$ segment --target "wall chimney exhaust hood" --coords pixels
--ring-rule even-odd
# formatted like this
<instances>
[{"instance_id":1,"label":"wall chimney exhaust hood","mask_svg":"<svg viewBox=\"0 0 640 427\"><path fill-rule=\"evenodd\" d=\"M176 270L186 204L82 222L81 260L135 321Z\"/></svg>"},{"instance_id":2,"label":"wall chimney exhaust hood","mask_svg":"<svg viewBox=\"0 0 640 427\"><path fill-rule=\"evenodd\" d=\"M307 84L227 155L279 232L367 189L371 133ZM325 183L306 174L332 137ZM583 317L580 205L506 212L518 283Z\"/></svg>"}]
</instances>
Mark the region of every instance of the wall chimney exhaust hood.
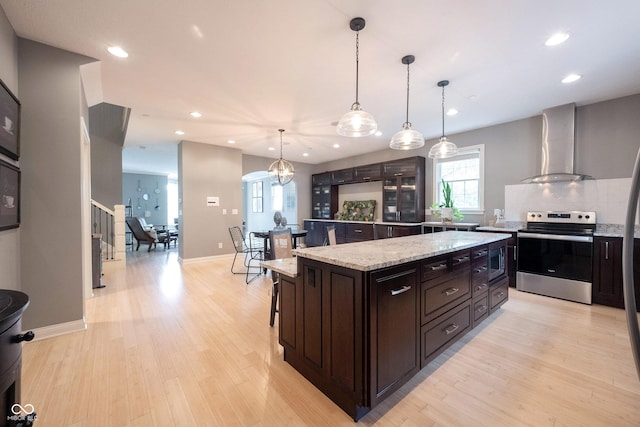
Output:
<instances>
[{"instance_id":1,"label":"wall chimney exhaust hood","mask_svg":"<svg viewBox=\"0 0 640 427\"><path fill-rule=\"evenodd\" d=\"M575 103L563 105L543 110L542 152L541 171L540 175L525 179L522 183L543 183L577 181L593 178L589 176L575 173L574 168L575 130Z\"/></svg>"}]
</instances>

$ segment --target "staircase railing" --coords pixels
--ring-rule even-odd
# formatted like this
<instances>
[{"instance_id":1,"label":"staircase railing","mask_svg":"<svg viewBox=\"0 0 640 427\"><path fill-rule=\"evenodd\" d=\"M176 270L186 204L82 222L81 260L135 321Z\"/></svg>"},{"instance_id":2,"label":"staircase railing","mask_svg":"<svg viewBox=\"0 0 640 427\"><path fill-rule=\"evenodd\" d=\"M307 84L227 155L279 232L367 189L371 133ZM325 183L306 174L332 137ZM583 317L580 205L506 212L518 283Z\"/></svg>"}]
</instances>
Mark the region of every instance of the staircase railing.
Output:
<instances>
[{"instance_id":1,"label":"staircase railing","mask_svg":"<svg viewBox=\"0 0 640 427\"><path fill-rule=\"evenodd\" d=\"M103 260L125 259L125 240L124 236L125 232L124 227L125 220L124 215L124 205L115 205L113 210L93 200L92 199L91 205L92 233L97 233L102 235L102 250Z\"/></svg>"}]
</instances>

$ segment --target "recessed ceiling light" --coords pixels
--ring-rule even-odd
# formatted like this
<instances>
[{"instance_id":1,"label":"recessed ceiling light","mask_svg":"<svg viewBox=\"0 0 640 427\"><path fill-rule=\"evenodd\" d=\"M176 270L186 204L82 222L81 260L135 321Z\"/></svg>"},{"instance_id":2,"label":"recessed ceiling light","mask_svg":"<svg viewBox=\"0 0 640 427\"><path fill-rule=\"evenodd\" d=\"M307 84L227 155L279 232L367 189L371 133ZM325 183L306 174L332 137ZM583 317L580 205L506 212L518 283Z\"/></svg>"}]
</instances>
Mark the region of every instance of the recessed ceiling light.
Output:
<instances>
[{"instance_id":1,"label":"recessed ceiling light","mask_svg":"<svg viewBox=\"0 0 640 427\"><path fill-rule=\"evenodd\" d=\"M334 145L333 143L333 148L340 148L340 145L336 143Z\"/></svg>"},{"instance_id":2,"label":"recessed ceiling light","mask_svg":"<svg viewBox=\"0 0 640 427\"><path fill-rule=\"evenodd\" d=\"M305 153L307 152L303 153L304 158L305 157L308 157L309 155L309 153Z\"/></svg>"},{"instance_id":3,"label":"recessed ceiling light","mask_svg":"<svg viewBox=\"0 0 640 427\"><path fill-rule=\"evenodd\" d=\"M177 135L184 135L185 132L181 130L176 130L175 133Z\"/></svg>"},{"instance_id":4,"label":"recessed ceiling light","mask_svg":"<svg viewBox=\"0 0 640 427\"><path fill-rule=\"evenodd\" d=\"M268 147L268 150L271 151L275 151L275 148L273 147Z\"/></svg>"},{"instance_id":5,"label":"recessed ceiling light","mask_svg":"<svg viewBox=\"0 0 640 427\"><path fill-rule=\"evenodd\" d=\"M458 110L454 108L450 108L446 113L446 115L451 116L457 115L459 112Z\"/></svg>"},{"instance_id":6,"label":"recessed ceiling light","mask_svg":"<svg viewBox=\"0 0 640 427\"><path fill-rule=\"evenodd\" d=\"M194 111L190 113L191 116L195 118L199 118L203 116L202 115L201 113L197 111Z\"/></svg>"},{"instance_id":7,"label":"recessed ceiling light","mask_svg":"<svg viewBox=\"0 0 640 427\"><path fill-rule=\"evenodd\" d=\"M128 54L125 50L118 46L109 46L107 50L113 55L122 58L127 58Z\"/></svg>"},{"instance_id":8,"label":"recessed ceiling light","mask_svg":"<svg viewBox=\"0 0 640 427\"><path fill-rule=\"evenodd\" d=\"M569 74L564 78L562 79L562 83L571 83L576 81L580 79L582 76L578 74Z\"/></svg>"},{"instance_id":9,"label":"recessed ceiling light","mask_svg":"<svg viewBox=\"0 0 640 427\"><path fill-rule=\"evenodd\" d=\"M545 45L548 46L555 46L563 43L570 37L569 34L560 32L553 35L546 40Z\"/></svg>"},{"instance_id":10,"label":"recessed ceiling light","mask_svg":"<svg viewBox=\"0 0 640 427\"><path fill-rule=\"evenodd\" d=\"M382 136L382 132L379 130L375 132L374 135L377 136Z\"/></svg>"},{"instance_id":11,"label":"recessed ceiling light","mask_svg":"<svg viewBox=\"0 0 640 427\"><path fill-rule=\"evenodd\" d=\"M227 142L230 144L234 144L237 142L234 140L228 140Z\"/></svg>"}]
</instances>

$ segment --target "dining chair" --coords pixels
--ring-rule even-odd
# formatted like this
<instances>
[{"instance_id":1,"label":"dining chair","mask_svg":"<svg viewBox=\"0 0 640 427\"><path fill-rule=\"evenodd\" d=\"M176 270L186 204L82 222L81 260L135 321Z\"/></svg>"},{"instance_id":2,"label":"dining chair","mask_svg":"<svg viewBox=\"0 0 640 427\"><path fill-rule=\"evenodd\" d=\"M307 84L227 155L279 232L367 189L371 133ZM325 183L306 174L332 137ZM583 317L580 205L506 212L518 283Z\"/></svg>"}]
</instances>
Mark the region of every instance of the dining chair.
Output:
<instances>
[{"instance_id":1,"label":"dining chair","mask_svg":"<svg viewBox=\"0 0 640 427\"><path fill-rule=\"evenodd\" d=\"M240 227L234 226L229 228L230 235L232 240L235 251L235 253L231 268L231 272L235 274L245 274L245 281L247 284L260 275L262 271L259 264L260 261L264 260L264 249L262 245L260 245L258 239L253 239L250 232L249 239L245 239L245 236ZM234 266L238 256L241 254L243 258L244 271L234 271ZM257 271L252 278L252 271ZM258 264L253 265L254 262Z\"/></svg>"},{"instance_id":2,"label":"dining chair","mask_svg":"<svg viewBox=\"0 0 640 427\"><path fill-rule=\"evenodd\" d=\"M335 226L331 225L333 226L327 226L326 229L326 237L325 241L326 243L325 245L337 245L336 238Z\"/></svg>"},{"instance_id":3,"label":"dining chair","mask_svg":"<svg viewBox=\"0 0 640 427\"><path fill-rule=\"evenodd\" d=\"M270 252L272 260L279 259L290 258L293 256L292 251L292 236L291 229L281 229L277 230L269 230ZM277 311L277 302L279 290L279 273L272 270L272 283L273 281L270 318L270 326L273 327L275 318L275 314Z\"/></svg>"}]
</instances>

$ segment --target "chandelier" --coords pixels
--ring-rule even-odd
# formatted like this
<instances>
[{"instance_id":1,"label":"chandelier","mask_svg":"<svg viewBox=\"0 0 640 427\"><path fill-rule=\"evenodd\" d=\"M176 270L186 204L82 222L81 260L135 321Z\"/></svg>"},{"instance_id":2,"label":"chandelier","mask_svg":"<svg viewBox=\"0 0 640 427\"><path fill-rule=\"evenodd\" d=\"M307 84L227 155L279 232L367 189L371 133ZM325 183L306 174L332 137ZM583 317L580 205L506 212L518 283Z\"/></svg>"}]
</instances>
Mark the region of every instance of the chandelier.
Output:
<instances>
[{"instance_id":1,"label":"chandelier","mask_svg":"<svg viewBox=\"0 0 640 427\"><path fill-rule=\"evenodd\" d=\"M285 130L283 129L279 129L280 135L280 156L279 160L274 161L269 167L268 172L269 177L273 183L278 183L281 185L285 185L289 183L293 178L295 173L294 166L288 161L283 159L282 154L282 135Z\"/></svg>"}]
</instances>

